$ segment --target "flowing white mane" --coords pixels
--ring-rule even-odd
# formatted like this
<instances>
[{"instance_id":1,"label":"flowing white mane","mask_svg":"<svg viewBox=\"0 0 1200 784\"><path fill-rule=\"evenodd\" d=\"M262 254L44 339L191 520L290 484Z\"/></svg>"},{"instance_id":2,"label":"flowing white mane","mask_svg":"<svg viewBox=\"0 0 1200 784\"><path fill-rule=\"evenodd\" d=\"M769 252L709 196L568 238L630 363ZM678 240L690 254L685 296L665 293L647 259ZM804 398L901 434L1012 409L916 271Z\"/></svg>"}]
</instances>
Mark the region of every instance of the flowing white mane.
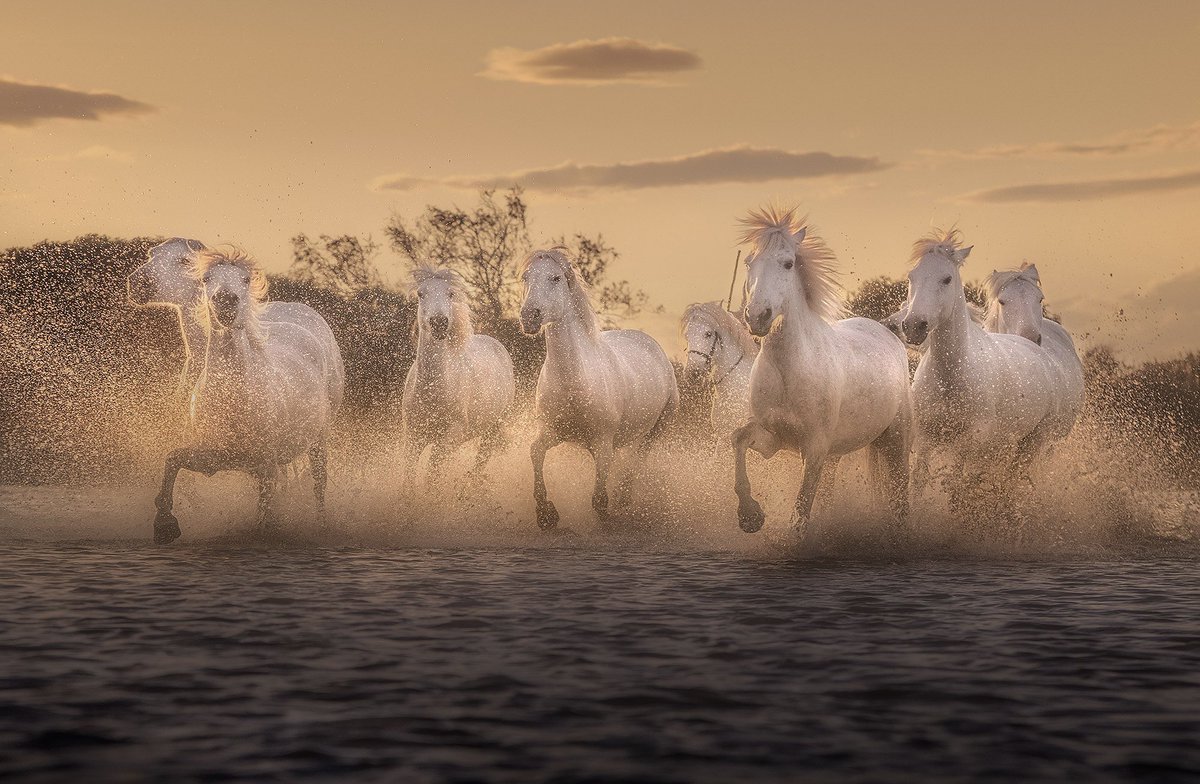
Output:
<instances>
[{"instance_id":1,"label":"flowing white mane","mask_svg":"<svg viewBox=\"0 0 1200 784\"><path fill-rule=\"evenodd\" d=\"M688 305L684 312L681 327L685 329L687 324L693 320L698 320L709 325L723 337L732 338L747 355L754 356L759 352L759 346L743 322L734 314L726 310L720 300L711 302L695 303Z\"/></svg>"},{"instance_id":2,"label":"flowing white mane","mask_svg":"<svg viewBox=\"0 0 1200 784\"><path fill-rule=\"evenodd\" d=\"M961 254L962 244L961 234L957 228L953 227L948 230L934 228L930 233L914 242L910 262L914 266L924 256L929 253L935 253L942 256L960 267L966 258Z\"/></svg>"},{"instance_id":3,"label":"flowing white mane","mask_svg":"<svg viewBox=\"0 0 1200 784\"><path fill-rule=\"evenodd\" d=\"M783 247L795 253L805 297L809 307L823 319L830 322L840 319L845 315L844 298L837 279L838 273L835 254L806 224L806 218L797 215L797 209L770 206L757 210L752 210L747 217L739 221L745 228L740 242L751 244L751 250L745 261L749 265L757 254ZM803 240L797 244L794 235L804 228L805 232Z\"/></svg>"},{"instance_id":4,"label":"flowing white mane","mask_svg":"<svg viewBox=\"0 0 1200 784\"><path fill-rule=\"evenodd\" d=\"M598 332L598 325L595 311L589 299L589 287L582 277L577 267L567 254L567 248L563 246L556 246L551 248L534 250L523 259L518 268L518 276L523 280L526 276L531 265L538 260L547 260L557 265L562 271L568 285L568 294L573 309L580 317L589 333Z\"/></svg>"},{"instance_id":5,"label":"flowing white mane","mask_svg":"<svg viewBox=\"0 0 1200 784\"><path fill-rule=\"evenodd\" d=\"M1040 277L1036 266L1024 261L1018 270L995 270L985 281L984 287L986 292L987 306L983 321L984 327L990 331L994 330L998 326L1000 313L999 296L1003 289L1010 284L1018 280L1026 281L1040 288Z\"/></svg>"}]
</instances>

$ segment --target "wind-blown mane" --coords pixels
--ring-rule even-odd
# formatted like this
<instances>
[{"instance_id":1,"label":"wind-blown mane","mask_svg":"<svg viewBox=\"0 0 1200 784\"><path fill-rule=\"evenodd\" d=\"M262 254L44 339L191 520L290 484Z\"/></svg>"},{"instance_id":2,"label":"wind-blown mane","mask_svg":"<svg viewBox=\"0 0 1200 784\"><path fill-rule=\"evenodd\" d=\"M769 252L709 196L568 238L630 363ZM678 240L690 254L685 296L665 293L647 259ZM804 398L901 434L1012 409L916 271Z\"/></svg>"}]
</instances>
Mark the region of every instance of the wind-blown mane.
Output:
<instances>
[{"instance_id":1,"label":"wind-blown mane","mask_svg":"<svg viewBox=\"0 0 1200 784\"><path fill-rule=\"evenodd\" d=\"M956 253L961 250L962 237L960 232L955 226L947 230L935 228L928 234L914 242L910 262L914 266L925 255L932 252L942 256L960 267L964 260Z\"/></svg>"},{"instance_id":2,"label":"wind-blown mane","mask_svg":"<svg viewBox=\"0 0 1200 784\"><path fill-rule=\"evenodd\" d=\"M199 281L203 281L205 276L213 267L221 265L233 266L247 273L251 278L247 289L251 299L249 310L247 327L249 334L260 339L265 337L265 329L260 320L264 304L267 300L269 284L266 276L255 261L242 249L231 246L225 249L207 249L195 253L192 270L193 277ZM207 305L202 300L197 306L197 316L206 329L211 327Z\"/></svg>"},{"instance_id":3,"label":"wind-blown mane","mask_svg":"<svg viewBox=\"0 0 1200 784\"><path fill-rule=\"evenodd\" d=\"M413 292L426 281L435 280L444 282L459 296L454 301L453 312L456 320L455 333L467 336L474 334L473 315L470 306L470 289L461 274L454 270L423 263L415 267L411 273ZM416 336L416 330L419 325L414 322L414 339Z\"/></svg>"},{"instance_id":4,"label":"wind-blown mane","mask_svg":"<svg viewBox=\"0 0 1200 784\"><path fill-rule=\"evenodd\" d=\"M844 297L837 279L838 273L835 254L806 224L807 219L797 215L797 209L770 206L757 210L751 210L747 217L739 221L745 228L740 241L751 245L751 252L745 257L748 265L758 253L785 247L795 253L806 301L811 309L827 322L836 321L845 315ZM806 229L804 239L797 244L794 235L802 229Z\"/></svg>"},{"instance_id":5,"label":"wind-blown mane","mask_svg":"<svg viewBox=\"0 0 1200 784\"><path fill-rule=\"evenodd\" d=\"M551 261L561 268L568 285L568 293L572 307L579 316L589 334L595 334L599 329L595 312L589 297L589 288L573 261L567 255L568 248L562 246L555 246L551 248L534 250L523 259L518 268L518 276L523 280L533 262L543 259Z\"/></svg>"},{"instance_id":6,"label":"wind-blown mane","mask_svg":"<svg viewBox=\"0 0 1200 784\"><path fill-rule=\"evenodd\" d=\"M995 270L985 281L984 285L987 302L986 311L984 317L984 327L991 332L998 326L1000 313L999 298L1001 291L1008 285L1017 280L1024 280L1041 288L1040 277L1035 265L1023 261L1021 266L1016 270Z\"/></svg>"},{"instance_id":7,"label":"wind-blown mane","mask_svg":"<svg viewBox=\"0 0 1200 784\"><path fill-rule=\"evenodd\" d=\"M683 314L683 326L694 318L709 324L722 335L730 335L745 354L752 357L758 354L759 345L742 321L725 309L720 300L711 302L695 303L688 305Z\"/></svg>"}]
</instances>

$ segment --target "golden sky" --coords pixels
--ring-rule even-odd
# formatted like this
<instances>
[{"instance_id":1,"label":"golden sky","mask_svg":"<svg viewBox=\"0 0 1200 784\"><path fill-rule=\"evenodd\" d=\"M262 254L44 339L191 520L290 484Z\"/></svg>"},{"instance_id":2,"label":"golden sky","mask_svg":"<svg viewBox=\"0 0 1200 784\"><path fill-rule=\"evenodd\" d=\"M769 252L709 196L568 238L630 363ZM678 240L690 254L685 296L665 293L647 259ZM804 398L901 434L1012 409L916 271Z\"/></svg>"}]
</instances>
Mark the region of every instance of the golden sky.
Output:
<instances>
[{"instance_id":1,"label":"golden sky","mask_svg":"<svg viewBox=\"0 0 1200 784\"><path fill-rule=\"evenodd\" d=\"M767 201L798 203L841 259L847 285L877 274L903 275L911 241L934 225L958 224L975 248L965 272L969 279L1026 260L1037 262L1050 305L1086 343L1113 342L1130 356L1169 356L1200 345L1200 104L1200 4L1181 2L947 2L713 3L673 2L515 3L3 2L0 75L0 246L97 231L115 235L181 235L241 244L273 270L285 268L293 233L382 234L393 210L412 217L428 202L473 204L475 186L520 180L528 189L535 241L574 231L603 234L623 254L616 272L646 289L668 312L644 324L677 351L674 320L688 302L725 296L735 250L737 216Z\"/></svg>"}]
</instances>

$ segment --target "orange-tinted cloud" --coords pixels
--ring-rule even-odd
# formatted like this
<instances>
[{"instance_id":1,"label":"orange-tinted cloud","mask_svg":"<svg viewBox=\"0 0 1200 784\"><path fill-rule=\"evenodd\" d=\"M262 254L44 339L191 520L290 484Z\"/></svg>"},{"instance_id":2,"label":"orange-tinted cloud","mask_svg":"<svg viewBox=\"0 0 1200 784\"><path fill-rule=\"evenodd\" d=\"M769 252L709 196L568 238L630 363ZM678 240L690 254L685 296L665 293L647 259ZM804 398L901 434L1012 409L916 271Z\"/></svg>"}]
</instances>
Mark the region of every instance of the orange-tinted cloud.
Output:
<instances>
[{"instance_id":1,"label":"orange-tinted cloud","mask_svg":"<svg viewBox=\"0 0 1200 784\"><path fill-rule=\"evenodd\" d=\"M598 40L583 40L531 50L508 48L497 49L489 53L485 70L479 74L490 79L541 84L567 84L596 85L620 83L662 84L665 76L701 68L701 58L694 52L667 44L645 42L630 38L606 38Z\"/></svg>"},{"instance_id":2,"label":"orange-tinted cloud","mask_svg":"<svg viewBox=\"0 0 1200 784\"><path fill-rule=\"evenodd\" d=\"M24 83L8 79L0 79L0 124L23 127L51 119L99 120L102 116L123 114L134 115L155 111L153 106L112 93L80 91L62 87Z\"/></svg>"},{"instance_id":3,"label":"orange-tinted cloud","mask_svg":"<svg viewBox=\"0 0 1200 784\"><path fill-rule=\"evenodd\" d=\"M583 191L601 189L630 189L730 183L749 183L875 172L890 166L875 157L841 156L823 152L793 152L781 149L738 146L664 159L606 164L586 164L566 163L553 167L528 170L501 175L448 177L439 179L397 175L384 176L374 182L375 189L402 191L431 186L453 187L466 189L497 188L517 184L534 191Z\"/></svg>"},{"instance_id":4,"label":"orange-tinted cloud","mask_svg":"<svg viewBox=\"0 0 1200 784\"><path fill-rule=\"evenodd\" d=\"M964 199L969 201L993 203L1018 202L1060 202L1096 200L1148 193L1175 191L1200 187L1200 169L1176 173L1153 176L1083 180L1026 184L989 189L967 194Z\"/></svg>"},{"instance_id":5,"label":"orange-tinted cloud","mask_svg":"<svg viewBox=\"0 0 1200 784\"><path fill-rule=\"evenodd\" d=\"M970 151L936 150L922 151L928 156L969 159L1036 158L1071 157L1109 157L1153 153L1185 149L1200 149L1200 122L1179 126L1163 125L1123 132L1105 138L1079 142L1042 142L1027 144L998 145Z\"/></svg>"}]
</instances>

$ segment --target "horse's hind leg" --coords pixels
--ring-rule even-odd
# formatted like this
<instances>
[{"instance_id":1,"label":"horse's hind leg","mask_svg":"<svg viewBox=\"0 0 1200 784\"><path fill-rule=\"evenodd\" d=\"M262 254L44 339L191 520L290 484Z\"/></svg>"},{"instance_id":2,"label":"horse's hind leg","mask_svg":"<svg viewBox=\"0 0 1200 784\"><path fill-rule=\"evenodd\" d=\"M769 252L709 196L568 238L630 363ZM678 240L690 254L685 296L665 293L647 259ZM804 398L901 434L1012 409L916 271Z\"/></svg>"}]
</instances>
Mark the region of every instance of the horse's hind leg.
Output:
<instances>
[{"instance_id":1,"label":"horse's hind leg","mask_svg":"<svg viewBox=\"0 0 1200 784\"><path fill-rule=\"evenodd\" d=\"M536 507L536 518L539 528L546 530L553 529L558 525L560 518L555 506L547 497L547 493L544 477L544 462L546 454L550 448L560 443L558 438L540 430L530 448L530 453L534 476L534 495Z\"/></svg>"},{"instance_id":2,"label":"horse's hind leg","mask_svg":"<svg viewBox=\"0 0 1200 784\"><path fill-rule=\"evenodd\" d=\"M171 451L165 461L164 474L159 494L156 498L156 515L154 523L154 540L156 544L167 544L180 537L181 531L176 517L172 514L174 499L174 488L179 471L185 468L211 476L221 467L225 454L211 450L199 450L188 448Z\"/></svg>"},{"instance_id":3,"label":"horse's hind leg","mask_svg":"<svg viewBox=\"0 0 1200 784\"><path fill-rule=\"evenodd\" d=\"M328 523L325 499L327 483L327 467L328 455L327 446L323 443L311 445L308 452L314 484L314 494L316 499L318 520L322 526Z\"/></svg>"},{"instance_id":4,"label":"horse's hind leg","mask_svg":"<svg viewBox=\"0 0 1200 784\"><path fill-rule=\"evenodd\" d=\"M908 436L897 423L883 433L869 447L873 463L878 475L871 478L878 484L882 491L881 495L892 510L898 524L905 525L909 511L909 493L910 449Z\"/></svg>"}]
</instances>

